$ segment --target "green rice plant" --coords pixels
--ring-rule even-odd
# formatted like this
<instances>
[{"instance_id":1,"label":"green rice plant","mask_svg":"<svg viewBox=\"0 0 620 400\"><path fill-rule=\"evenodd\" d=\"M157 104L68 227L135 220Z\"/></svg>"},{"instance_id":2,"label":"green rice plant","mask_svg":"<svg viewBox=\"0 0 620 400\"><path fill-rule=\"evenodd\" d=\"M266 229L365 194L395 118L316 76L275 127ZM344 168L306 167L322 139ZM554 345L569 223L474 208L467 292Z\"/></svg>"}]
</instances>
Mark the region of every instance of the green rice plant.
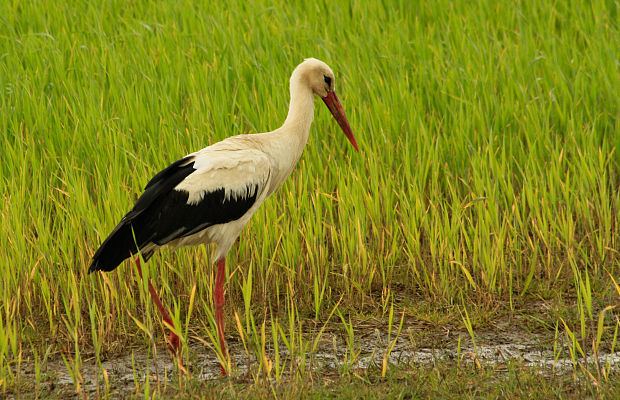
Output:
<instances>
[{"instance_id":1,"label":"green rice plant","mask_svg":"<svg viewBox=\"0 0 620 400\"><path fill-rule=\"evenodd\" d=\"M400 322L395 334L395 336L392 340L392 332L394 320L394 314L393 301L390 306L390 310L388 320L388 337L387 339L388 345L386 349L382 360L382 364L381 377L385 378L387 371L389 355L391 354L401 333L404 321L404 312L401 312L401 317Z\"/></svg>"},{"instance_id":2,"label":"green rice plant","mask_svg":"<svg viewBox=\"0 0 620 400\"><path fill-rule=\"evenodd\" d=\"M226 325L242 339L246 354L271 360L271 377L303 383L315 376L310 366L319 335L338 324L354 333L347 361L355 358L358 321L376 317L384 329L392 308L405 311L413 324L425 318L416 312L430 302L439 321L436 330L456 325L489 326L495 316L515 312L538 324L545 335L568 339L575 363L591 348L599 354L615 346L617 309L600 312L618 301L619 176L618 5L608 1L538 2L440 1L428 4L401 1L363 2L322 1L197 3L185 0L173 2L32 2L0 2L0 220L0 394L13 397L25 384L19 370L65 357L78 386L86 356L113 358L132 348L146 353L165 343L166 330L130 262L111 273L86 275L86 268L96 248L132 204L150 177L175 159L228 136L276 129L287 114L289 72L305 57L318 57L334 68L339 94L362 150L353 154L318 99L309 143L293 175L253 217L227 259ZM213 269L209 264L209 248L164 250L145 264L187 345L188 337L203 339L208 349L219 354L212 314ZM530 306L542 302L555 308L562 320ZM602 366L587 370L601 383L610 369ZM165 392L150 384L148 394ZM477 315L466 314L475 300ZM141 382L135 396L147 395ZM331 319L336 309L345 319ZM284 347L292 360L283 359Z\"/></svg>"},{"instance_id":3,"label":"green rice plant","mask_svg":"<svg viewBox=\"0 0 620 400\"><path fill-rule=\"evenodd\" d=\"M461 319L471 338L474 352L472 355L473 360L478 368L481 368L481 365L479 361L479 357L476 344L476 338L472 322L467 311L467 309L463 304L461 314ZM460 345L460 337L459 339L459 347ZM460 354L460 349L459 352Z\"/></svg>"},{"instance_id":4,"label":"green rice plant","mask_svg":"<svg viewBox=\"0 0 620 400\"><path fill-rule=\"evenodd\" d=\"M592 320L592 304L591 299L592 299L587 271L587 269L582 276L582 274L578 268L574 264L572 260L571 265L575 278L575 287L579 289L576 291L577 297L577 307L580 324L580 333L582 338L586 338L586 331L587 327L586 322L586 317ZM586 278L582 278L584 274Z\"/></svg>"},{"instance_id":5,"label":"green rice plant","mask_svg":"<svg viewBox=\"0 0 620 400\"><path fill-rule=\"evenodd\" d=\"M462 353L462 344L461 335L459 335L457 343L457 355L456 353L457 361L457 368L459 368L460 369L463 356Z\"/></svg>"},{"instance_id":6,"label":"green rice plant","mask_svg":"<svg viewBox=\"0 0 620 400\"><path fill-rule=\"evenodd\" d=\"M314 307L315 319L319 320L319 315L322 309L322 304L325 297L325 291L327 287L327 282L329 271L326 267L323 278L322 280L318 270L313 274L313 289Z\"/></svg>"},{"instance_id":7,"label":"green rice plant","mask_svg":"<svg viewBox=\"0 0 620 400\"><path fill-rule=\"evenodd\" d=\"M349 317L348 322L338 308L336 311L341 321L346 334L345 336L345 340L347 347L342 362L341 369L343 374L348 375L352 373L354 367L357 363L359 359L361 352L355 338L354 327Z\"/></svg>"},{"instance_id":8,"label":"green rice plant","mask_svg":"<svg viewBox=\"0 0 620 400\"><path fill-rule=\"evenodd\" d=\"M82 361L79 352L72 356L66 356L63 354L62 358L65 365L73 381L74 386L76 395L77 395L85 399L87 398L84 389L84 379L81 372Z\"/></svg>"},{"instance_id":9,"label":"green rice plant","mask_svg":"<svg viewBox=\"0 0 620 400\"><path fill-rule=\"evenodd\" d=\"M303 323L299 318L298 310L291 296L286 296L289 298L287 306L287 326L278 326L280 338L290 354L291 360L288 373L294 377L295 381L300 381L308 373L310 349L310 344L304 341L303 328Z\"/></svg>"},{"instance_id":10,"label":"green rice plant","mask_svg":"<svg viewBox=\"0 0 620 400\"><path fill-rule=\"evenodd\" d=\"M208 340L200 336L196 336L196 339L214 353L220 363L225 369L228 375L232 369L231 359L225 354L222 353L218 337L215 316L208 310L206 318L208 322L209 326L203 326L203 330L208 338ZM248 347L246 346L247 340L247 333L238 323L237 325L238 332L242 337L246 353L249 357ZM235 316L238 317L238 316L235 311Z\"/></svg>"},{"instance_id":11,"label":"green rice plant","mask_svg":"<svg viewBox=\"0 0 620 400\"><path fill-rule=\"evenodd\" d=\"M285 370L286 365L286 361L282 361L280 356L279 324L276 318L275 322L272 316L271 321L271 335L272 333L271 341L273 344L273 373L276 383L282 382L283 374Z\"/></svg>"},{"instance_id":12,"label":"green rice plant","mask_svg":"<svg viewBox=\"0 0 620 400\"><path fill-rule=\"evenodd\" d=\"M95 354L95 362L97 366L98 371L96 379L96 387L97 397L101 397L100 389L99 372L103 370L101 363L101 345L98 338L102 336L100 333L103 329L103 326L97 324L98 321L96 316L97 310L93 307L89 307L89 315L91 330L92 341Z\"/></svg>"},{"instance_id":13,"label":"green rice plant","mask_svg":"<svg viewBox=\"0 0 620 400\"><path fill-rule=\"evenodd\" d=\"M17 357L18 351L18 344L16 331L17 325L15 321L12 317L11 304L4 304L4 310L0 310L0 388L4 394L5 393L10 383L12 383L16 378L13 373L11 366Z\"/></svg>"},{"instance_id":14,"label":"green rice plant","mask_svg":"<svg viewBox=\"0 0 620 400\"><path fill-rule=\"evenodd\" d=\"M553 347L554 361L552 370L555 372L555 371L558 361L562 354L562 349L560 341L559 325L559 321L556 321L555 326L554 336Z\"/></svg>"},{"instance_id":15,"label":"green rice plant","mask_svg":"<svg viewBox=\"0 0 620 400\"><path fill-rule=\"evenodd\" d=\"M560 319L564 327L564 331L567 338L569 342L568 344L568 348L571 359L573 370L573 379L576 380L577 378L576 371L579 364L579 357L585 358L585 354L578 341L573 331L571 330L563 319Z\"/></svg>"},{"instance_id":16,"label":"green rice plant","mask_svg":"<svg viewBox=\"0 0 620 400\"><path fill-rule=\"evenodd\" d=\"M596 369L598 383L600 384L601 380L609 381L609 374L611 365L607 362L603 367L600 363L599 358L599 351L603 334L605 330L605 316L607 312L613 310L616 306L606 306L599 314L595 338L592 342L592 352L594 359L594 365ZM611 354L613 354L619 325L616 323L614 331L614 338L611 343Z\"/></svg>"},{"instance_id":17,"label":"green rice plant","mask_svg":"<svg viewBox=\"0 0 620 400\"><path fill-rule=\"evenodd\" d=\"M618 341L618 333L620 329L620 319L616 315L616 321L613 338L612 337L610 348L610 353L613 354L616 348ZM605 364L603 371L603 377L607 380L609 379L612 366L610 357L608 357Z\"/></svg>"}]
</instances>

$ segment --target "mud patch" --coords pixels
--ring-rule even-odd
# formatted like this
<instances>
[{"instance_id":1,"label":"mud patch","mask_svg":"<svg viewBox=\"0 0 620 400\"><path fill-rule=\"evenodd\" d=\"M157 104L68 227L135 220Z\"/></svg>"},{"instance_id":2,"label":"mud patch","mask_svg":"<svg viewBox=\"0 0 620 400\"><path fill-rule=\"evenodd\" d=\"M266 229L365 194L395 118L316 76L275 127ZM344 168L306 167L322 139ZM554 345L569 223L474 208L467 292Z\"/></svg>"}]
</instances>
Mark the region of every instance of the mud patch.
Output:
<instances>
[{"instance_id":1,"label":"mud patch","mask_svg":"<svg viewBox=\"0 0 620 400\"><path fill-rule=\"evenodd\" d=\"M497 366L510 362L517 362L526 367L536 368L542 374L570 374L575 366L566 343L554 342L553 338L517 329L510 323L496 325L492 331L476 332L476 346L467 333L460 331L431 331L421 326L410 326L404 329L398 337L389 337L387 332L377 328L363 332L356 332L354 342L349 342L344 334L336 332L324 332L319 341L316 353L291 356L282 342L279 346L279 355L285 374L304 368L307 373L337 374L346 369L359 371L370 368L381 368L384 362L394 365L405 365L430 366L438 362ZM74 378L62 360L47 361L42 370L43 379L37 392L57 395L66 394L75 394L78 385L84 392L95 395L105 387L104 373L112 390L120 395L133 393L148 380L151 387L164 383L170 383L178 377L178 371L172 356L160 348L156 357L151 354L137 351L103 362L99 369L94 360L84 360L80 369L81 379ZM192 378L201 381L215 381L221 379L218 360L212 351L200 343L189 344L190 363L187 367ZM241 344L231 337L229 343L234 378L248 375L248 359L254 371L257 363L253 355L248 356ZM578 358L577 362L595 370L602 368L617 371L620 367L620 352L600 352L597 357ZM22 381L34 383L34 366L22 365L21 375ZM273 348L267 348L267 355L273 361L275 352Z\"/></svg>"}]
</instances>

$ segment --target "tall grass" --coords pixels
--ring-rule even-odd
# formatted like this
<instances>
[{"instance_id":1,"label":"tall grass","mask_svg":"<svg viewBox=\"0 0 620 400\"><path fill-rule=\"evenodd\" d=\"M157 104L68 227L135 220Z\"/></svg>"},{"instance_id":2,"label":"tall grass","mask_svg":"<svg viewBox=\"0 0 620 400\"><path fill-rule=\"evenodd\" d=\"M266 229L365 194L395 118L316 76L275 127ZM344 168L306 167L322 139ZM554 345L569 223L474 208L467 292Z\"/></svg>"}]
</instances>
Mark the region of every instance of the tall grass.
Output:
<instances>
[{"instance_id":1,"label":"tall grass","mask_svg":"<svg viewBox=\"0 0 620 400\"><path fill-rule=\"evenodd\" d=\"M602 307L618 304L619 248L619 132L620 97L618 3L613 1L537 2L438 1L431 4L406 1L360 2L256 2L83 2L7 1L0 3L0 221L0 393L16 385L15 365L27 355L66 356L67 364L79 369L81 354L114 355L131 345L149 346L151 335L162 336L134 269L128 264L109 274L86 274L90 256L135 200L150 177L173 160L231 135L265 131L278 127L287 113L289 73L306 56L325 60L336 72L336 86L362 151L354 154L327 111L318 105L309 145L291 179L253 218L228 257L227 325L265 342L260 323L279 327L273 332L301 333L293 325L329 319L337 302L344 327L352 329L351 315L381 310L387 319L393 292L404 293L403 309L425 296L441 303L460 304L461 299L494 299L518 307L531 299L557 299L569 309L577 298L582 328L565 331L583 336L596 335L596 319ZM162 253L148 262L149 274L161 284L161 294L188 331L205 338L216 332L209 324L214 276L204 247ZM295 319L271 319L262 313L279 310ZM607 311L607 321L617 321L618 309ZM185 319L190 302L192 320Z\"/></svg>"}]
</instances>

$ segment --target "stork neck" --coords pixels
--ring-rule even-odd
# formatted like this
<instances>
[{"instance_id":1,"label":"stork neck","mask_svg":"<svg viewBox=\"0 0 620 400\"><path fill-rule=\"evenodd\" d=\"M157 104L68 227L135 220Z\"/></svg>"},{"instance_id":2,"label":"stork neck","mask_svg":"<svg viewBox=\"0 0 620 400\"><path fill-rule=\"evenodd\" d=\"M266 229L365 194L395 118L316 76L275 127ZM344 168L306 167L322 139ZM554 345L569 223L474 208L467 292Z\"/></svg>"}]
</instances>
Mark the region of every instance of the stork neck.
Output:
<instances>
[{"instance_id":1,"label":"stork neck","mask_svg":"<svg viewBox=\"0 0 620 400\"><path fill-rule=\"evenodd\" d=\"M282 126L274 131L268 133L260 138L264 138L262 147L265 152L271 155L274 161L272 184L269 190L270 195L289 176L300 157L307 142L311 125L313 120L314 112L313 91L306 85L301 84L299 79L295 79L296 77L294 72L291 82L290 90L291 96L288 115Z\"/></svg>"},{"instance_id":2,"label":"stork neck","mask_svg":"<svg viewBox=\"0 0 620 400\"><path fill-rule=\"evenodd\" d=\"M314 117L314 100L312 90L306 85L301 84L298 80L292 80L290 87L290 101L288 115L282 127L286 131L307 137Z\"/></svg>"}]
</instances>

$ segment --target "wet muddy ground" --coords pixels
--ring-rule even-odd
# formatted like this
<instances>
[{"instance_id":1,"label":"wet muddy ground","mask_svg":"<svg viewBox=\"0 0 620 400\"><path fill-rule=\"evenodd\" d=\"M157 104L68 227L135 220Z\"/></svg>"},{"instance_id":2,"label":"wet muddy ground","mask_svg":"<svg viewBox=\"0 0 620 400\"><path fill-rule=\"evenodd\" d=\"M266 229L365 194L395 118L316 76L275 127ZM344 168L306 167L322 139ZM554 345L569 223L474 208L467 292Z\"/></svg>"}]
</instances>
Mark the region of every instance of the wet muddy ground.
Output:
<instances>
[{"instance_id":1,"label":"wet muddy ground","mask_svg":"<svg viewBox=\"0 0 620 400\"><path fill-rule=\"evenodd\" d=\"M402 365L430 366L439 362L500 366L508 362L519 362L522 366L535 368L542 374L571 374L574 367L566 340L562 335L553 345L555 337L522 329L512 321L505 321L495 325L492 329L475 332L475 346L467 331L432 330L420 325L405 326L398 337L388 341L388 332L377 328L367 328L364 332L356 331L353 344L347 342L345 332L323 332L316 352L306 356L305 365L306 371L320 371L321 375L336 374L347 368L356 371L374 367L381 368L387 349L393 345L387 359L390 365ZM178 373L173 358L162 346L157 356L136 350L113 359L103 361L101 365L114 392L121 394L135 392L137 383L141 386L148 372L151 382L173 381ZM37 392L50 394L75 394L76 385L64 361L60 359L49 361L42 368L44 379ZM215 354L203 344L195 342L189 345L191 364L187 366L192 378L201 381L220 380L219 364ZM83 381L79 383L86 393L97 394L97 378L103 388L103 375L93 359L82 361L81 373ZM233 377L244 377L248 370L248 357L238 337L230 336L229 349L233 366ZM620 368L620 351L599 351L598 360L592 355L592 349L587 349L586 363L594 368L596 363L616 371ZM279 347L280 361L285 363L285 371L295 370L300 362L299 356L293 361L282 343ZM21 376L24 382L34 382L33 366L22 365ZM255 358L251 357L251 368L256 369L257 365ZM273 348L267 350L273 360Z\"/></svg>"}]
</instances>

